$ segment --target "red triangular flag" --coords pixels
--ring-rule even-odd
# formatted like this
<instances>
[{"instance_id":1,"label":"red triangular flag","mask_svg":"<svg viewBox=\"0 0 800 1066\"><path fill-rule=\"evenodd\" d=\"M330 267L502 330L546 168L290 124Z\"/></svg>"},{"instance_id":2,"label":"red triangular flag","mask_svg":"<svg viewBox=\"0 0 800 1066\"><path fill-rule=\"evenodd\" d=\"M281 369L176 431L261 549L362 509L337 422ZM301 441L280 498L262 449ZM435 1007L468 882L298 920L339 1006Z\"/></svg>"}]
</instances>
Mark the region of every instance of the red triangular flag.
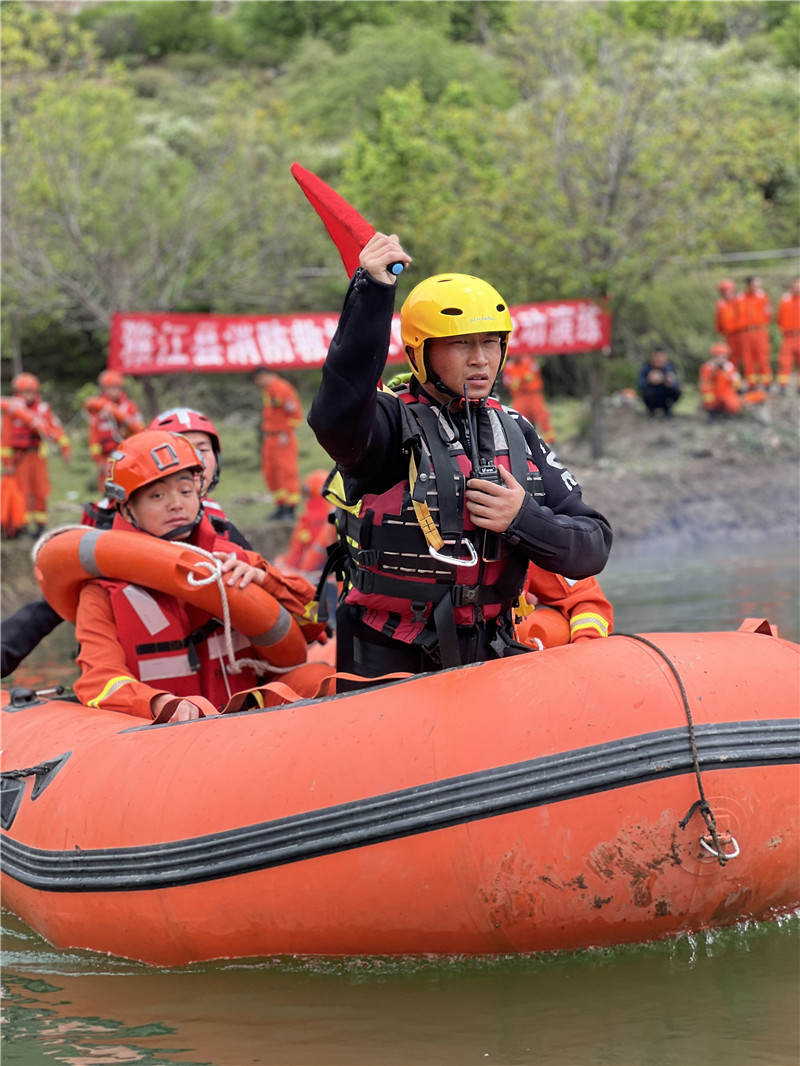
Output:
<instances>
[{"instance_id":1,"label":"red triangular flag","mask_svg":"<svg viewBox=\"0 0 800 1066\"><path fill-rule=\"evenodd\" d=\"M376 231L353 207L321 179L295 162L291 167L291 171L307 198L317 212L340 253L343 262L349 278L358 266L361 251Z\"/></svg>"}]
</instances>

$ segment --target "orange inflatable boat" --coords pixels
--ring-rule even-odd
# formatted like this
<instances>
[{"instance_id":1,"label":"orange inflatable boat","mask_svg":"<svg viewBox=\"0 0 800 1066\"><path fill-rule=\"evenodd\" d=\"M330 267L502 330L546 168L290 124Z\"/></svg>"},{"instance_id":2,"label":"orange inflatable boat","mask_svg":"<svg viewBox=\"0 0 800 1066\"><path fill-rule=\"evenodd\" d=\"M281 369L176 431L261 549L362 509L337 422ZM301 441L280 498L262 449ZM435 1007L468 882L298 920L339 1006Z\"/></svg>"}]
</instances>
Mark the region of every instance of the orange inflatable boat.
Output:
<instances>
[{"instance_id":1,"label":"orange inflatable boat","mask_svg":"<svg viewBox=\"0 0 800 1066\"><path fill-rule=\"evenodd\" d=\"M616 636L388 683L363 691L175 724L154 725L20 688L3 693L2 902L55 946L91 949L167 966L217 958L293 954L521 953L633 942L787 912L800 904L798 837L798 646L774 635L768 623L749 619L738 632Z\"/></svg>"}]
</instances>

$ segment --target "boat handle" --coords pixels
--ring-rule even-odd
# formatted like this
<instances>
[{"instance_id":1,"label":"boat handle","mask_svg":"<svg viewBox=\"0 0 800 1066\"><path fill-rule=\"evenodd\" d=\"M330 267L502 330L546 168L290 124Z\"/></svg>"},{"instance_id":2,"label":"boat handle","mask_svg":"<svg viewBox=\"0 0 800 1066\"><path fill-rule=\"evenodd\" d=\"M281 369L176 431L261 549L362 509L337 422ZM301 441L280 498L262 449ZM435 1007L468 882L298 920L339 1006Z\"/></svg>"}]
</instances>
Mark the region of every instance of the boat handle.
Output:
<instances>
[{"instance_id":1,"label":"boat handle","mask_svg":"<svg viewBox=\"0 0 800 1066\"><path fill-rule=\"evenodd\" d=\"M722 852L723 856L728 860L735 858L740 854L740 849L738 843L731 834L724 843L732 843L734 850L729 853ZM700 845L708 851L713 856L718 858L721 853L711 846L706 837L701 837L699 840Z\"/></svg>"},{"instance_id":2,"label":"boat handle","mask_svg":"<svg viewBox=\"0 0 800 1066\"><path fill-rule=\"evenodd\" d=\"M470 540L463 541L469 550L470 558L462 558L444 555L437 551L433 546L429 546L429 554L435 559L450 566L463 566L470 567L476 565L478 561L477 551Z\"/></svg>"}]
</instances>

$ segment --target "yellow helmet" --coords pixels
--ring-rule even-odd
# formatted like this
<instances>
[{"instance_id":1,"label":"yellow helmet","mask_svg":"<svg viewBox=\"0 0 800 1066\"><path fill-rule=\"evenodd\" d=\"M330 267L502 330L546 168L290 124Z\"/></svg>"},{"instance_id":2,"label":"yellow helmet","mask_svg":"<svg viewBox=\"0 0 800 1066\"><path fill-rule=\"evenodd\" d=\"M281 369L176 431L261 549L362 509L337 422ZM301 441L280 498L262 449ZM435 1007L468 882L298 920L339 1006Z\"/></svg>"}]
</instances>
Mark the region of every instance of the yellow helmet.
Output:
<instances>
[{"instance_id":1,"label":"yellow helmet","mask_svg":"<svg viewBox=\"0 0 800 1066\"><path fill-rule=\"evenodd\" d=\"M508 334L514 329L506 301L491 285L476 277L455 273L435 275L418 284L411 292L401 308L401 336L412 371L421 384L428 378L424 357L424 344L427 339L485 332L501 333L502 345L501 369L505 360Z\"/></svg>"}]
</instances>

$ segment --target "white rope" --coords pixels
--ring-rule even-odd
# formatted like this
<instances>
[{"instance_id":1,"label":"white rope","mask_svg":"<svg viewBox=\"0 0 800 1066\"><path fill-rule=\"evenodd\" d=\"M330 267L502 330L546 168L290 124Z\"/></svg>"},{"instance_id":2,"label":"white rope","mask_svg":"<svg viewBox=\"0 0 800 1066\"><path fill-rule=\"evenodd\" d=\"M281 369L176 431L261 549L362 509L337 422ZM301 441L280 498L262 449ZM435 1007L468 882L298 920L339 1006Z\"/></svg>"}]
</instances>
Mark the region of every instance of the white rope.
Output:
<instances>
[{"instance_id":1,"label":"white rope","mask_svg":"<svg viewBox=\"0 0 800 1066\"><path fill-rule=\"evenodd\" d=\"M187 543L182 546L206 557L196 565L210 571L207 577L201 579L191 572L187 576L188 583L198 588L215 581L219 590L223 613L223 624L226 652L228 656L227 670L232 674L239 674L246 668L250 668L258 675L263 674L266 667L270 673L286 673L296 668L299 664L282 667L264 660L242 657L237 660L233 646L228 595L221 569L222 563L203 548Z\"/></svg>"}]
</instances>

